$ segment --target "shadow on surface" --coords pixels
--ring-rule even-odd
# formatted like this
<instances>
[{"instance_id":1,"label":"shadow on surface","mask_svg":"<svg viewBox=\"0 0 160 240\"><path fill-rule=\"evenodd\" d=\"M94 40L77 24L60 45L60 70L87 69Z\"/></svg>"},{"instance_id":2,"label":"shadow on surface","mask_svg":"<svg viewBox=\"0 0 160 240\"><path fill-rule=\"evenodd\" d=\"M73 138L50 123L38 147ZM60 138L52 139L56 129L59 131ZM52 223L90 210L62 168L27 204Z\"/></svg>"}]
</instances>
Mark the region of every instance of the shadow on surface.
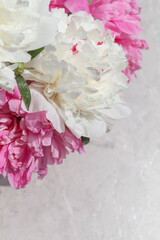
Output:
<instances>
[{"instance_id":1,"label":"shadow on surface","mask_svg":"<svg viewBox=\"0 0 160 240\"><path fill-rule=\"evenodd\" d=\"M9 182L7 178L8 177L4 178L4 177L0 175L0 186L10 186Z\"/></svg>"}]
</instances>

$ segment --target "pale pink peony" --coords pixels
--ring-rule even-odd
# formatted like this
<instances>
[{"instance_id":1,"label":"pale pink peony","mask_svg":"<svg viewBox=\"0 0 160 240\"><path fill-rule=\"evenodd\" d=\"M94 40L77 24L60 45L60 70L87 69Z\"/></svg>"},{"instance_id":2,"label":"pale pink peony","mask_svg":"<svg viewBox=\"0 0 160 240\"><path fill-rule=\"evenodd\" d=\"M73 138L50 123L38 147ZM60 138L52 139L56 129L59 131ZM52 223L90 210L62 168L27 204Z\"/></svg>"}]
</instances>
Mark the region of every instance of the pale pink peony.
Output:
<instances>
[{"instance_id":1,"label":"pale pink peony","mask_svg":"<svg viewBox=\"0 0 160 240\"><path fill-rule=\"evenodd\" d=\"M64 134L60 134L55 130L51 124L46 118L46 112L29 113L25 113L21 108L21 98L18 89L16 88L13 94L12 94L0 89L0 173L4 176L8 175L9 183L15 188L22 188L31 181L32 173L36 172L41 179L47 174L47 165L55 163L59 165L69 152L66 148L67 147L73 151L77 150L81 153L83 152L83 148L81 140L76 138L67 128Z\"/></svg>"},{"instance_id":2,"label":"pale pink peony","mask_svg":"<svg viewBox=\"0 0 160 240\"><path fill-rule=\"evenodd\" d=\"M103 21L105 26L106 30L111 30L112 34L115 38L115 42L123 46L124 51L126 52L126 56L128 60L128 66L124 72L127 76L130 81L132 75L136 76L135 71L141 68L141 54L140 50L144 49L148 49L148 46L145 40L141 40L137 37L142 30L140 26L140 9L138 6L138 0L92 0L91 6L88 4L88 0L78 1L80 0L67 0L63 1L63 5L58 5L59 1L57 0L57 6L66 8L73 13L80 11L85 11L91 13L94 18Z\"/></svg>"}]
</instances>

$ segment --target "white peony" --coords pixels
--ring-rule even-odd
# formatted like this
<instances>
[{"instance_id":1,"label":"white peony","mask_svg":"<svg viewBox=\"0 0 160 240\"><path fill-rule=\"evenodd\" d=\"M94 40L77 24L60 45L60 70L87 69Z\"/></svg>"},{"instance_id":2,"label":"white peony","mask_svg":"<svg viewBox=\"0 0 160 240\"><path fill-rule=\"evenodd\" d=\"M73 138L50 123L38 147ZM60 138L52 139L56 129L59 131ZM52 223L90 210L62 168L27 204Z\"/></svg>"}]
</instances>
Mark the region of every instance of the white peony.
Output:
<instances>
[{"instance_id":1,"label":"white peony","mask_svg":"<svg viewBox=\"0 0 160 240\"><path fill-rule=\"evenodd\" d=\"M54 42L57 31L57 19L49 12L48 8L50 0L0 0L0 87L1 87L9 91L13 90L15 85L15 81L13 81L13 76L7 66L6 62L28 62L30 59L30 55L25 52L30 50L34 50L42 47ZM8 75L7 80L4 76L4 71L6 72L8 69ZM10 81L8 89L6 82ZM11 74L12 76L11 80L8 79ZM3 69L5 66L5 70Z\"/></svg>"},{"instance_id":2,"label":"white peony","mask_svg":"<svg viewBox=\"0 0 160 240\"><path fill-rule=\"evenodd\" d=\"M36 70L25 71L24 77L34 81L30 86L31 92L38 92L43 95L50 105L58 111L68 128L78 137L85 136L91 138L97 137L103 135L107 130L109 118L117 119L126 116L131 112L120 98L120 94L127 86L127 78L122 72L126 67L127 62L122 47L115 43L109 32L105 33L104 27L102 22L93 19L92 16L84 12L80 12L69 16L67 22L60 25L55 44L47 48L27 66L32 66ZM40 106L41 104L38 98L33 100L30 106L36 105L38 110L38 102ZM56 15L58 11L62 14L62 10L56 10ZM54 125L54 119L48 119L52 121Z\"/></svg>"}]
</instances>

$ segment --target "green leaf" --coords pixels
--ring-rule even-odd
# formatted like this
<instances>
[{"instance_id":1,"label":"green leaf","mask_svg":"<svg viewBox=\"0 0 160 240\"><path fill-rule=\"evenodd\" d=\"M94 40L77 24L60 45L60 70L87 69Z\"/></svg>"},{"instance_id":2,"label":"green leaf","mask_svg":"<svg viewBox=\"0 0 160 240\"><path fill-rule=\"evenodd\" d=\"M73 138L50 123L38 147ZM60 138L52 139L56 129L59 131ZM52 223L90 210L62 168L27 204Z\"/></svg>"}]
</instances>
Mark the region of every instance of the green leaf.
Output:
<instances>
[{"instance_id":1,"label":"green leaf","mask_svg":"<svg viewBox=\"0 0 160 240\"><path fill-rule=\"evenodd\" d=\"M23 99L26 106L27 110L29 110L29 108L31 100L31 95L30 90L27 83L24 78L20 75L16 77L16 81L21 95Z\"/></svg>"},{"instance_id":2,"label":"green leaf","mask_svg":"<svg viewBox=\"0 0 160 240\"><path fill-rule=\"evenodd\" d=\"M44 50L44 47L34 50L28 52L31 56L31 61L33 59Z\"/></svg>"},{"instance_id":3,"label":"green leaf","mask_svg":"<svg viewBox=\"0 0 160 240\"><path fill-rule=\"evenodd\" d=\"M92 1L93 0L88 0L89 4L90 5Z\"/></svg>"},{"instance_id":4,"label":"green leaf","mask_svg":"<svg viewBox=\"0 0 160 240\"><path fill-rule=\"evenodd\" d=\"M90 141L90 139L86 137L82 136L81 139L81 140L83 144L83 145L87 145Z\"/></svg>"}]
</instances>

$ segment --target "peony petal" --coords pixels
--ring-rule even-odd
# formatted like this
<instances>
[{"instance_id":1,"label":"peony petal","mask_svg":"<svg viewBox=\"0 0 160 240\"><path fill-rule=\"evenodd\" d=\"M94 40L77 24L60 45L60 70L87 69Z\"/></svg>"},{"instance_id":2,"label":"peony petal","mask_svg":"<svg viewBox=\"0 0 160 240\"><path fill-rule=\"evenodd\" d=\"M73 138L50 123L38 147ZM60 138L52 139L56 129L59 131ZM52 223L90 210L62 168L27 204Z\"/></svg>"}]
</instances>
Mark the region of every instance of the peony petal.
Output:
<instances>
[{"instance_id":1,"label":"peony petal","mask_svg":"<svg viewBox=\"0 0 160 240\"><path fill-rule=\"evenodd\" d=\"M15 75L14 77L14 72L8 68L6 67L2 69L0 69L0 88L7 90L5 91L13 92L14 87L15 89L16 84Z\"/></svg>"},{"instance_id":2,"label":"peony petal","mask_svg":"<svg viewBox=\"0 0 160 240\"><path fill-rule=\"evenodd\" d=\"M31 113L43 111L46 111L46 115L47 119L51 122L56 130L60 133L65 131L65 127L63 122L57 111L54 107L52 103L51 105L41 93L38 88L36 89L31 86L30 85L31 95L31 102L30 107L28 112ZM22 108L26 111L27 111L25 105L23 101L22 106Z\"/></svg>"},{"instance_id":3,"label":"peony petal","mask_svg":"<svg viewBox=\"0 0 160 240\"><path fill-rule=\"evenodd\" d=\"M80 11L84 11L88 13L90 13L88 2L88 0L82 0L78 1L72 0L65 0L67 1L63 4L73 13Z\"/></svg>"},{"instance_id":4,"label":"peony petal","mask_svg":"<svg viewBox=\"0 0 160 240\"><path fill-rule=\"evenodd\" d=\"M0 149L0 174L2 174L5 178L6 174L6 168L8 160L8 146L7 145L1 148Z\"/></svg>"},{"instance_id":5,"label":"peony petal","mask_svg":"<svg viewBox=\"0 0 160 240\"><path fill-rule=\"evenodd\" d=\"M122 119L131 115L131 111L129 107L128 107L122 103L115 103L112 108L113 109L107 109L106 112L107 116L111 118L112 119L119 120L117 119Z\"/></svg>"}]
</instances>

